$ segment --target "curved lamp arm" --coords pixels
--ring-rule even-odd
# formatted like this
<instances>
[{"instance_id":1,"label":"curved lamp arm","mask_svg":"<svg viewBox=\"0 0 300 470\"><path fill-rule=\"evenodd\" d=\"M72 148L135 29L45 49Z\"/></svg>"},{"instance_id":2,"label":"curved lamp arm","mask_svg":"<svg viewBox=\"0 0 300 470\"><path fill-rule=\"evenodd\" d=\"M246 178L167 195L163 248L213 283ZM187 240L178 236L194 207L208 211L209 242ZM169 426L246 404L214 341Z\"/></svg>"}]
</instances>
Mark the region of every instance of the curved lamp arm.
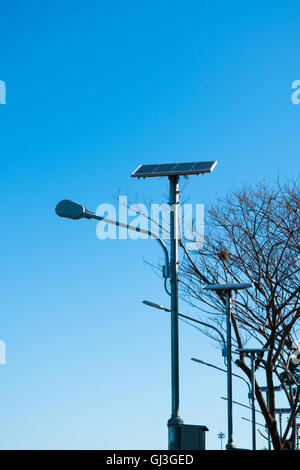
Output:
<instances>
[{"instance_id":1,"label":"curved lamp arm","mask_svg":"<svg viewBox=\"0 0 300 470\"><path fill-rule=\"evenodd\" d=\"M199 359L193 358L191 358L192 361L214 368L225 373L227 373L227 371L226 370L212 364L206 362ZM234 373L232 373L232 375L238 378L239 378L244 381L247 385L249 394L251 393L251 389L250 385L247 381L246 379L239 375Z\"/></svg>"},{"instance_id":2,"label":"curved lamp arm","mask_svg":"<svg viewBox=\"0 0 300 470\"><path fill-rule=\"evenodd\" d=\"M57 205L55 210L57 215L61 217L68 218L75 220L82 219L80 218L93 219L109 223L110 224L131 230L136 232L140 232L148 235L157 240L164 252L165 260L165 265L163 268L163 277L167 279L170 275L169 254L166 246L162 239L158 236L150 231L137 227L104 217L98 216L92 212L87 210L86 207L73 201L69 200L61 200Z\"/></svg>"},{"instance_id":3,"label":"curved lamp arm","mask_svg":"<svg viewBox=\"0 0 300 470\"><path fill-rule=\"evenodd\" d=\"M163 268L163 276L164 278L168 278L170 277L169 260L169 256L167 248L165 244L161 238L152 232L147 230L145 230L139 227L135 227L128 224L125 224L121 222L104 217L93 214L87 218L95 219L101 221L124 228L137 232L140 232L148 235L155 239L160 245L164 252L165 260L165 265Z\"/></svg>"}]
</instances>

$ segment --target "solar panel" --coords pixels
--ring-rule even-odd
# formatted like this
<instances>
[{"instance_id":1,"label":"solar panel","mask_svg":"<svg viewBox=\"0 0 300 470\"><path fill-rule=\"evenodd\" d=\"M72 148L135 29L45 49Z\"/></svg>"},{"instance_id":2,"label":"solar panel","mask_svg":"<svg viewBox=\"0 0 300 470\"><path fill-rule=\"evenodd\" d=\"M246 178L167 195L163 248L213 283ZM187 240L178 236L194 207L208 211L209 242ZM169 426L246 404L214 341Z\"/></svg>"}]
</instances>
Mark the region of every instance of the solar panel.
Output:
<instances>
[{"instance_id":1,"label":"solar panel","mask_svg":"<svg viewBox=\"0 0 300 470\"><path fill-rule=\"evenodd\" d=\"M253 284L251 283L240 283L238 284L223 284L208 285L204 286L204 289L207 290L219 291L224 290L224 291L233 290L237 290L249 288L253 287Z\"/></svg>"},{"instance_id":2,"label":"solar panel","mask_svg":"<svg viewBox=\"0 0 300 470\"><path fill-rule=\"evenodd\" d=\"M176 166L176 171L185 170L187 170L192 169L195 164L195 162L191 162L189 163L178 163Z\"/></svg>"},{"instance_id":3,"label":"solar panel","mask_svg":"<svg viewBox=\"0 0 300 470\"><path fill-rule=\"evenodd\" d=\"M187 175L198 174L211 173L217 164L216 160L212 161L179 163L165 164L156 164L139 165L137 169L132 173L131 177L147 177L170 176L174 176Z\"/></svg>"}]
</instances>

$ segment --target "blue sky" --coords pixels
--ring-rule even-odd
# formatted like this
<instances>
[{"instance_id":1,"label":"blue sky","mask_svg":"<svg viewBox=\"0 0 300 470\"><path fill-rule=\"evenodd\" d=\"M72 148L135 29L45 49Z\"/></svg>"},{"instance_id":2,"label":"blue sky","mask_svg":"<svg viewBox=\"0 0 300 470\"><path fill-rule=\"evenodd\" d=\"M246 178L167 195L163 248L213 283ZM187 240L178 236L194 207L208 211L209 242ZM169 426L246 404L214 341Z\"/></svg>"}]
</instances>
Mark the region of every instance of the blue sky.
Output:
<instances>
[{"instance_id":1,"label":"blue sky","mask_svg":"<svg viewBox=\"0 0 300 470\"><path fill-rule=\"evenodd\" d=\"M183 1L54 1L5 2L1 5L0 28L1 53L0 76L7 86L7 105L0 105L0 137L2 224L1 232L2 260L0 337L7 344L7 364L0 367L0 448L37 448L163 449L167 447L166 423L170 414L170 329L168 313L151 310L140 303L145 297L165 305L168 301L160 282L144 259L156 263L161 259L159 249L152 240L98 240L93 222L74 222L56 218L54 208L59 199L70 198L84 203L93 211L101 203L113 203L118 193L162 202L166 196L167 182L163 179L138 181L129 177L139 163L147 163L217 159L218 166L212 175L190 178L186 193L193 203L208 203L234 185L258 179L295 176L299 169L300 106L291 103L292 82L300 78L299 55L299 2ZM208 338L182 324L181 333L181 413L185 423L207 425L210 430L207 438L208 448L219 448L217 433L226 430L226 403L218 397L226 393L225 375L190 362L190 357L195 356L222 366L222 357ZM235 409L236 444L250 448L251 426L240 419L248 410ZM246 402L245 386L235 382L234 398ZM180 308L183 313L195 313L182 303ZM258 437L259 446L265 442Z\"/></svg>"}]
</instances>

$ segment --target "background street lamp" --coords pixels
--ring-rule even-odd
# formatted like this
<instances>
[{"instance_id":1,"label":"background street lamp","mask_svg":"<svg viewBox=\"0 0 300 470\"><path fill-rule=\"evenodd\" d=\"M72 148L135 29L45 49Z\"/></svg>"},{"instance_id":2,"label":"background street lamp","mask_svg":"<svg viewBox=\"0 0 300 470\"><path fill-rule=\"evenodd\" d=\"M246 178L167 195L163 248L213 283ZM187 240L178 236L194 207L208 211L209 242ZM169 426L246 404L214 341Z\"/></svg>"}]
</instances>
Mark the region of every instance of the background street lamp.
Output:
<instances>
[{"instance_id":1,"label":"background street lamp","mask_svg":"<svg viewBox=\"0 0 300 470\"><path fill-rule=\"evenodd\" d=\"M269 389L267 386L264 386L260 387L261 392L265 392L266 394L266 401L268 408L269 406L269 400L268 395ZM268 449L271 450L271 442L270 433L267 427L268 443ZM276 386L272 387L272 392L281 391L282 387L280 386Z\"/></svg>"},{"instance_id":2,"label":"background street lamp","mask_svg":"<svg viewBox=\"0 0 300 470\"><path fill-rule=\"evenodd\" d=\"M263 355L265 351L266 352L270 350L269 349L263 348L239 348L238 351L247 355L249 354L251 359L251 390L252 412L252 449L256 451L256 439L255 406L255 356L258 355Z\"/></svg>"},{"instance_id":3,"label":"background street lamp","mask_svg":"<svg viewBox=\"0 0 300 470\"><path fill-rule=\"evenodd\" d=\"M225 434L223 432L219 432L221 433L218 433L217 437L220 439L221 443L221 450L223 450L223 447L222 442L225 437Z\"/></svg>"},{"instance_id":4,"label":"background street lamp","mask_svg":"<svg viewBox=\"0 0 300 470\"><path fill-rule=\"evenodd\" d=\"M256 422L256 425L264 428L268 435L269 437L268 428L266 424L264 424L260 423ZM241 419L248 422L252 423L252 420L247 419L249 418L242 417ZM259 434L260 432L261 436L265 438L265 437L260 431L259 429ZM269 446L268 449L269 450L271 450ZM269 443L269 439L268 437L268 441Z\"/></svg>"},{"instance_id":5,"label":"background street lamp","mask_svg":"<svg viewBox=\"0 0 300 470\"><path fill-rule=\"evenodd\" d=\"M252 410L252 406L249 406L239 402L233 400L232 403L248 409L251 410ZM226 401L227 401L229 400L225 397L221 396L220 398ZM263 414L261 411L257 410L258 413Z\"/></svg>"},{"instance_id":6,"label":"background street lamp","mask_svg":"<svg viewBox=\"0 0 300 470\"><path fill-rule=\"evenodd\" d=\"M207 285L203 288L206 290L209 290L225 294L226 313L227 323L227 329L226 327L227 335L227 382L228 414L228 439L226 447L227 451L235 448L233 441L233 428L232 405L232 355L231 332L231 321L232 299L232 291L238 291L236 290L251 288L253 283L241 283L239 284L228 284L222 285L218 284L214 285Z\"/></svg>"},{"instance_id":7,"label":"background street lamp","mask_svg":"<svg viewBox=\"0 0 300 470\"><path fill-rule=\"evenodd\" d=\"M280 438L282 438L282 433L283 435L282 428L282 415L285 414L290 414L291 412L291 408L275 408L275 413L279 415L279 428Z\"/></svg>"},{"instance_id":8,"label":"background street lamp","mask_svg":"<svg viewBox=\"0 0 300 470\"><path fill-rule=\"evenodd\" d=\"M222 333L214 326L204 322L200 321L199 320L189 316L179 313L178 314L179 318L181 319L185 319L204 326L212 329L217 332L220 336L223 344L223 349L222 353L225 358L226 352L226 344L225 339ZM148 306L161 310L168 312L172 311L168 308L152 302L150 301L144 300L143 303ZM195 325L190 325L193 326Z\"/></svg>"},{"instance_id":9,"label":"background street lamp","mask_svg":"<svg viewBox=\"0 0 300 470\"><path fill-rule=\"evenodd\" d=\"M208 363L199 359L193 358L190 359L193 361L199 363L223 372L227 374L227 370L221 368L210 363ZM246 384L248 388L248 394L250 398L251 390L249 383L244 378L237 374L233 373L232 372L232 376L236 377L244 381Z\"/></svg>"},{"instance_id":10,"label":"background street lamp","mask_svg":"<svg viewBox=\"0 0 300 470\"><path fill-rule=\"evenodd\" d=\"M241 419L248 422L252 423L252 420L247 419L249 418L242 417ZM266 425L261 423L256 423L257 426L260 426L266 428Z\"/></svg>"}]
</instances>

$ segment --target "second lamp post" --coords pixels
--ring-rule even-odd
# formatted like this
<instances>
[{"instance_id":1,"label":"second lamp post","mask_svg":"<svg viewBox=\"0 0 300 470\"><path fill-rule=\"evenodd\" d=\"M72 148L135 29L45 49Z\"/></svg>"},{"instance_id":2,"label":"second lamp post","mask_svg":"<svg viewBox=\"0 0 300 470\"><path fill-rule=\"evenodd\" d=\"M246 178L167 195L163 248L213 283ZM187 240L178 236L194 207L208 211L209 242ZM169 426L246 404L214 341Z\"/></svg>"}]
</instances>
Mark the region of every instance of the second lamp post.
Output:
<instances>
[{"instance_id":1,"label":"second lamp post","mask_svg":"<svg viewBox=\"0 0 300 470\"><path fill-rule=\"evenodd\" d=\"M203 288L206 290L210 290L221 293L225 293L226 315L226 322L227 344L226 350L227 366L227 414L228 426L227 441L226 450L232 450L235 448L233 440L233 420L232 405L233 401L232 394L232 350L231 327L232 294L232 292L237 290L251 288L253 283L245 283L243 284L225 284L207 285Z\"/></svg>"}]
</instances>

